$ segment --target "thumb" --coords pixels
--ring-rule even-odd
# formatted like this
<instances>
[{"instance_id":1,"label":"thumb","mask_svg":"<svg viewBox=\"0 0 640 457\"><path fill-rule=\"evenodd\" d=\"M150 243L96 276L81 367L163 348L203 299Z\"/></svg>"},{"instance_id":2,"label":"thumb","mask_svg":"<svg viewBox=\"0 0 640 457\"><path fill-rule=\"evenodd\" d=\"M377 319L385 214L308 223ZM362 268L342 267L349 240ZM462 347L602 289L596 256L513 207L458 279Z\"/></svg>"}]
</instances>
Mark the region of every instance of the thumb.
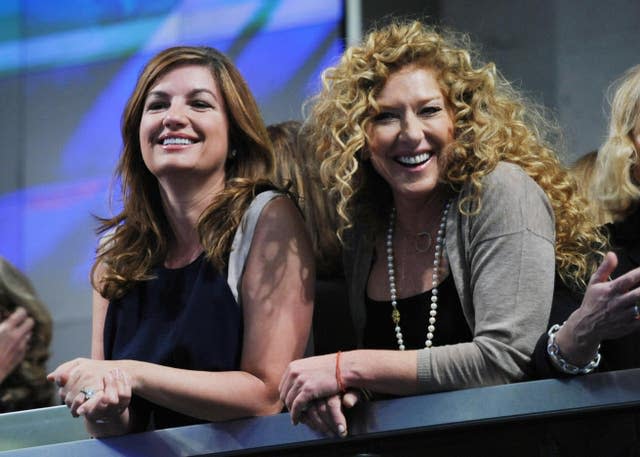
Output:
<instances>
[{"instance_id":1,"label":"thumb","mask_svg":"<svg viewBox=\"0 0 640 457\"><path fill-rule=\"evenodd\" d=\"M349 390L343 395L342 400L342 404L345 408L349 409L356 405L360 399L360 396L358 392L353 390Z\"/></svg>"},{"instance_id":2,"label":"thumb","mask_svg":"<svg viewBox=\"0 0 640 457\"><path fill-rule=\"evenodd\" d=\"M614 271L618 264L618 260L616 254L612 252L608 252L596 271L592 276L589 285L604 282L606 282Z\"/></svg>"}]
</instances>

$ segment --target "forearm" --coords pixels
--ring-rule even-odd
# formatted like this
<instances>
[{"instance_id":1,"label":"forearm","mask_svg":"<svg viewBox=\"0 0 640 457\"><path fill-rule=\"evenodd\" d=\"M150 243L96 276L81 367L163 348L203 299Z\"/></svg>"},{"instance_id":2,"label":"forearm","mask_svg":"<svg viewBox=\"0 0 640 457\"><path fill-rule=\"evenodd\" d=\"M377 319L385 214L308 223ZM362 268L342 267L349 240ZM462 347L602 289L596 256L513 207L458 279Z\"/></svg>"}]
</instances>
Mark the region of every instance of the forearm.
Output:
<instances>
[{"instance_id":1,"label":"forearm","mask_svg":"<svg viewBox=\"0 0 640 457\"><path fill-rule=\"evenodd\" d=\"M144 362L127 360L122 362L124 370L131 376L132 392L154 403L189 416L211 421L219 421L249 416L273 414L281 411L282 405L278 398L277 385L270 385L250 373L241 371L213 372L187 370L168 367Z\"/></svg>"},{"instance_id":2,"label":"forearm","mask_svg":"<svg viewBox=\"0 0 640 457\"><path fill-rule=\"evenodd\" d=\"M342 353L340 357L340 372L345 388L365 388L374 392L396 395L412 395L420 392L417 376L417 351L364 350L356 350Z\"/></svg>"}]
</instances>

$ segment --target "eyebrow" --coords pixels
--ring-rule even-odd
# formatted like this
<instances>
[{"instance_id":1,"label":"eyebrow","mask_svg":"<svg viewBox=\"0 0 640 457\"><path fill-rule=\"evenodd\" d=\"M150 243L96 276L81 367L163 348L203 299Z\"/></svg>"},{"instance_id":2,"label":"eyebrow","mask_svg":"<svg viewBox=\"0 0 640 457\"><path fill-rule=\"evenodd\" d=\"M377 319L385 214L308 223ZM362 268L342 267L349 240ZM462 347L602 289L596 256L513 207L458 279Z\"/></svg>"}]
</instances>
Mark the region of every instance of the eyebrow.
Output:
<instances>
[{"instance_id":1,"label":"eyebrow","mask_svg":"<svg viewBox=\"0 0 640 457\"><path fill-rule=\"evenodd\" d=\"M430 103L434 101L438 101L445 100L445 99L444 95L440 94L435 95L426 97L423 99L417 100L418 105L419 104L426 104ZM377 102L379 107L389 108L393 108L398 105L394 103L386 103L378 98Z\"/></svg>"},{"instance_id":2,"label":"eyebrow","mask_svg":"<svg viewBox=\"0 0 640 457\"><path fill-rule=\"evenodd\" d=\"M192 90L187 94L189 98L193 97L202 93L206 93L210 95L217 101L219 100L216 94L209 89L203 88L197 88ZM168 92L157 90L153 90L148 93L146 98L154 97L158 97L160 98L169 96Z\"/></svg>"}]
</instances>

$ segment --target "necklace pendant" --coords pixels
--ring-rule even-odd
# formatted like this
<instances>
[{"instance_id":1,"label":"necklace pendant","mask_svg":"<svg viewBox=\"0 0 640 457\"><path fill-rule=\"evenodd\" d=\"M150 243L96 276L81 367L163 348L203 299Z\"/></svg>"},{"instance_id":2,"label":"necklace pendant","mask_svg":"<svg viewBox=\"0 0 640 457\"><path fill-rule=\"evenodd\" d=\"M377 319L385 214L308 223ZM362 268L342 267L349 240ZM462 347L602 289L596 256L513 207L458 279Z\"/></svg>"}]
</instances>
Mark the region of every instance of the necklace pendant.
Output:
<instances>
[{"instance_id":1,"label":"necklace pendant","mask_svg":"<svg viewBox=\"0 0 640 457\"><path fill-rule=\"evenodd\" d=\"M431 248L432 242L432 237L430 233L426 231L417 234L415 240L415 248L417 252L422 253L427 252Z\"/></svg>"},{"instance_id":2,"label":"necklace pendant","mask_svg":"<svg viewBox=\"0 0 640 457\"><path fill-rule=\"evenodd\" d=\"M393 321L396 326L400 321L400 312L396 309L394 308L391 314L392 321Z\"/></svg>"}]
</instances>

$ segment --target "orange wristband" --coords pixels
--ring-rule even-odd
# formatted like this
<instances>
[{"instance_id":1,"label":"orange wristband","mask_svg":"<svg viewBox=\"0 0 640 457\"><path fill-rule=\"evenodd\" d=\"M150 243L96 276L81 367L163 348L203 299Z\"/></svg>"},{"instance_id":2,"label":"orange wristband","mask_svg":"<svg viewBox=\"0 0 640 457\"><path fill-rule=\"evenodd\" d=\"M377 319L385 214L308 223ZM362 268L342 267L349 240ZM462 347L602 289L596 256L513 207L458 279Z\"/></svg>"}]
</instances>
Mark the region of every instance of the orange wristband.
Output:
<instances>
[{"instance_id":1,"label":"orange wristband","mask_svg":"<svg viewBox=\"0 0 640 457\"><path fill-rule=\"evenodd\" d=\"M343 394L347 391L344 385L344 382L341 375L340 366L340 361L341 351L338 351L336 355L336 363L335 374L338 390L338 391Z\"/></svg>"}]
</instances>

